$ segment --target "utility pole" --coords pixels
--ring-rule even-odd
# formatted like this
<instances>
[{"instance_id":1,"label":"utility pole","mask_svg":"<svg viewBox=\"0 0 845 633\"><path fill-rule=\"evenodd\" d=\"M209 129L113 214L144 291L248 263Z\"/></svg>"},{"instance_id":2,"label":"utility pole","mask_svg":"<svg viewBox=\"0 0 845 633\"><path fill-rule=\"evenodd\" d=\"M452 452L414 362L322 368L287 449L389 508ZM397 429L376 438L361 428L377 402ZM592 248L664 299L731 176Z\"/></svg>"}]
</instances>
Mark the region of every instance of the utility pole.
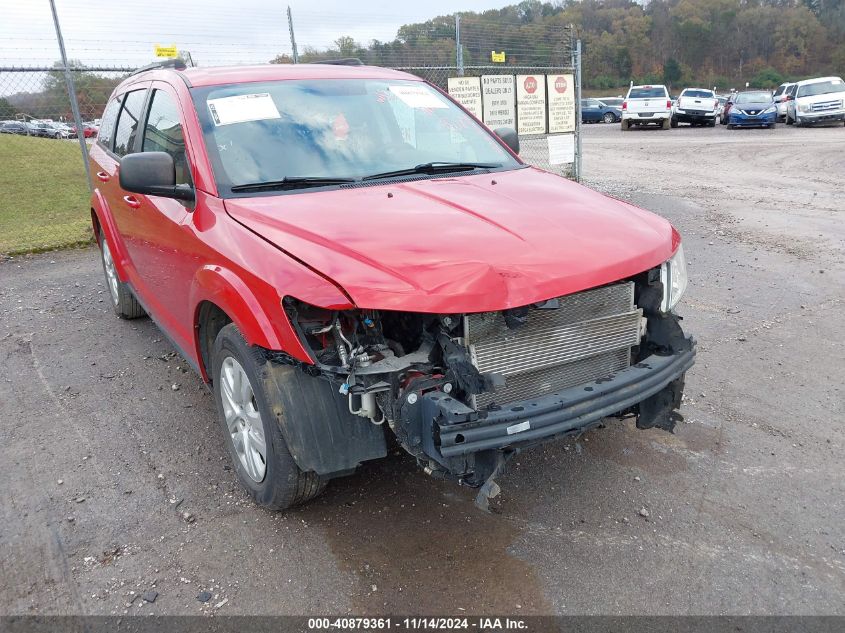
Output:
<instances>
[{"instance_id":1,"label":"utility pole","mask_svg":"<svg viewBox=\"0 0 845 633\"><path fill-rule=\"evenodd\" d=\"M67 90L74 119L84 167L86 172L89 188L92 189L86 141L84 135L84 129L78 105L72 73L68 65L67 55L59 22L55 5L55 0L50 0L50 4L65 77Z\"/></svg>"},{"instance_id":2,"label":"utility pole","mask_svg":"<svg viewBox=\"0 0 845 633\"><path fill-rule=\"evenodd\" d=\"M288 5L287 10L287 15L292 51L293 62L295 65L299 63L297 47L295 39L291 8Z\"/></svg>"},{"instance_id":3,"label":"utility pole","mask_svg":"<svg viewBox=\"0 0 845 633\"><path fill-rule=\"evenodd\" d=\"M575 71L576 75L575 88L576 132L575 163L575 180L581 183L582 175L582 152L581 121L581 92L582 74L581 51L581 39L576 40L575 54Z\"/></svg>"},{"instance_id":4,"label":"utility pole","mask_svg":"<svg viewBox=\"0 0 845 633\"><path fill-rule=\"evenodd\" d=\"M460 14L455 14L455 21L456 57L457 71L459 76L464 76L464 68L463 53L460 35Z\"/></svg>"}]
</instances>

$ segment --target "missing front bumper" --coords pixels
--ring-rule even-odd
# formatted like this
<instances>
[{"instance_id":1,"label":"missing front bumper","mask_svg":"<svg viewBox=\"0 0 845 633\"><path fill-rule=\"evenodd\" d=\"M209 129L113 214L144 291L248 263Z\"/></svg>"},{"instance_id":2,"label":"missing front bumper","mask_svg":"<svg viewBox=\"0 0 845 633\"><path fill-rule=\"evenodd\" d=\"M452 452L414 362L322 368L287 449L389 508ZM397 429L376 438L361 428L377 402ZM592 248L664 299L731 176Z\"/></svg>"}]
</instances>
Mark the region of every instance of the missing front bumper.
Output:
<instances>
[{"instance_id":1,"label":"missing front bumper","mask_svg":"<svg viewBox=\"0 0 845 633\"><path fill-rule=\"evenodd\" d=\"M498 451L516 449L560 437L579 434L596 425L604 418L637 408L639 414L638 427L645 428L657 426L671 431L677 414L685 372L694 364L695 352L694 342L688 338L687 348L666 356L654 354L612 376L540 397L510 404L498 409L479 412L439 390L426 392L405 415L416 415L424 452L448 472L461 476L471 470L472 478L478 484L486 478L485 465L494 461L491 455Z\"/></svg>"}]
</instances>

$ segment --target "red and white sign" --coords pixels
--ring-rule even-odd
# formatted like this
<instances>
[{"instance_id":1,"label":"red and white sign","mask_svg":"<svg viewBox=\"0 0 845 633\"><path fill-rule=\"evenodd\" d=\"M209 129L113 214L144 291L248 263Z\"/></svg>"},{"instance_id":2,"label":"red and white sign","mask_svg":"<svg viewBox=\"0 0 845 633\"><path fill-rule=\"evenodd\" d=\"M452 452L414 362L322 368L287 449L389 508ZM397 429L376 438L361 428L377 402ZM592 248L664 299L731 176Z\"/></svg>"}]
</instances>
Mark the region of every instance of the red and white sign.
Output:
<instances>
[{"instance_id":1,"label":"red and white sign","mask_svg":"<svg viewBox=\"0 0 845 633\"><path fill-rule=\"evenodd\" d=\"M517 92L516 96L517 112L517 130L519 135L537 135L546 133L546 96L543 75L520 75L516 77Z\"/></svg>"},{"instance_id":2,"label":"red and white sign","mask_svg":"<svg viewBox=\"0 0 845 633\"><path fill-rule=\"evenodd\" d=\"M565 76L556 76L554 83L554 88L557 93L563 94L567 91L568 83Z\"/></svg>"},{"instance_id":3,"label":"red and white sign","mask_svg":"<svg viewBox=\"0 0 845 633\"><path fill-rule=\"evenodd\" d=\"M548 99L548 134L557 134L575 131L575 103L573 87L574 83L572 74L565 74L561 75L547 75Z\"/></svg>"}]
</instances>

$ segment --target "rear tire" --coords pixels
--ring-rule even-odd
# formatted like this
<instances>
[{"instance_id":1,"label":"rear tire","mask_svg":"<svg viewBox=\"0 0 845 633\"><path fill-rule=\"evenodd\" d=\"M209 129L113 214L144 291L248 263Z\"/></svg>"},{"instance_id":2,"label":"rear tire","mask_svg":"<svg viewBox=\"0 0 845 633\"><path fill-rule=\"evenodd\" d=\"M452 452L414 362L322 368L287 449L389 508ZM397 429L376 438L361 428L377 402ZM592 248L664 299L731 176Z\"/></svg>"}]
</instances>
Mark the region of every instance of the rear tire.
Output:
<instances>
[{"instance_id":1,"label":"rear tire","mask_svg":"<svg viewBox=\"0 0 845 633\"><path fill-rule=\"evenodd\" d=\"M144 316L145 312L127 284L121 281L117 275L116 269L110 248L104 234L101 229L99 236L99 240L101 255L101 261L103 268L110 300L115 314L122 319L134 319Z\"/></svg>"},{"instance_id":2,"label":"rear tire","mask_svg":"<svg viewBox=\"0 0 845 633\"><path fill-rule=\"evenodd\" d=\"M668 119L664 119L660 125L662 130L669 130L670 128L670 119L666 118Z\"/></svg>"},{"instance_id":3,"label":"rear tire","mask_svg":"<svg viewBox=\"0 0 845 633\"><path fill-rule=\"evenodd\" d=\"M603 115L603 122L607 124L611 124L615 122L615 117L612 112L608 112Z\"/></svg>"},{"instance_id":4,"label":"rear tire","mask_svg":"<svg viewBox=\"0 0 845 633\"><path fill-rule=\"evenodd\" d=\"M624 120L624 118L621 122L621 131L625 132L626 131L630 131L631 127L630 121L628 120Z\"/></svg>"},{"instance_id":5,"label":"rear tire","mask_svg":"<svg viewBox=\"0 0 845 633\"><path fill-rule=\"evenodd\" d=\"M257 504L277 512L311 500L324 490L328 481L315 473L302 471L295 462L282 433L282 418L297 414L296 410L281 405L280 395L266 388L264 378L267 374L269 362L259 348L248 345L234 324L229 324L221 329L215 340L212 351L212 372L213 390L228 452L241 484ZM298 402L297 395L288 393L288 401ZM281 371L301 371L294 367L283 367ZM307 408L308 402L302 401L300 405Z\"/></svg>"},{"instance_id":6,"label":"rear tire","mask_svg":"<svg viewBox=\"0 0 845 633\"><path fill-rule=\"evenodd\" d=\"M716 120L715 117L710 121L708 123L708 127L714 128L716 124Z\"/></svg>"}]
</instances>

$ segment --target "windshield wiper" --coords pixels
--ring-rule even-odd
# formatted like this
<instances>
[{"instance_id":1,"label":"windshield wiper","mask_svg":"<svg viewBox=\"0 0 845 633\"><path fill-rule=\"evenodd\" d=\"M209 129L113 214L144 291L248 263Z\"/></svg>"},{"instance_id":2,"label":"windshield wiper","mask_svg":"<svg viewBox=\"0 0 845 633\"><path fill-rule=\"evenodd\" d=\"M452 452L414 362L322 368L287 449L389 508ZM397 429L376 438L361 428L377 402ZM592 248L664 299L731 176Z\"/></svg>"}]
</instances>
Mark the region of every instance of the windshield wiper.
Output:
<instances>
[{"instance_id":1,"label":"windshield wiper","mask_svg":"<svg viewBox=\"0 0 845 633\"><path fill-rule=\"evenodd\" d=\"M331 185L357 182L355 178L327 177L286 177L280 180L259 182L236 185L231 187L231 192L238 192L279 189L292 189L316 186Z\"/></svg>"},{"instance_id":2,"label":"windshield wiper","mask_svg":"<svg viewBox=\"0 0 845 633\"><path fill-rule=\"evenodd\" d=\"M404 169L374 174L362 177L363 181L418 174L433 174L441 172L466 171L477 169L501 167L501 163L488 163L456 162L435 161L417 165L413 167Z\"/></svg>"}]
</instances>

